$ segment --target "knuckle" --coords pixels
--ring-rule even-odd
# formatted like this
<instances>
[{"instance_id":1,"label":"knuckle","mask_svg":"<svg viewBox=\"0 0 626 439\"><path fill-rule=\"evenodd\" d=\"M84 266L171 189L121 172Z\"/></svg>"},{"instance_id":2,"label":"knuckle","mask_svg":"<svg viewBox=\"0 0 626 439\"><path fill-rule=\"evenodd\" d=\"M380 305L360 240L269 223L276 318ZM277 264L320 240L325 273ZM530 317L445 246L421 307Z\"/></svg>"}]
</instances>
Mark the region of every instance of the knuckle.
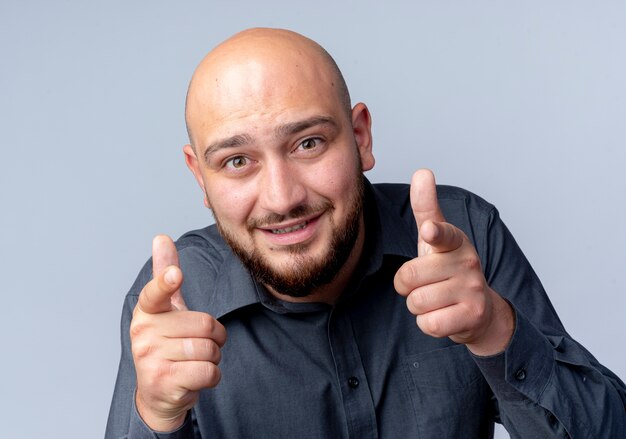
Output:
<instances>
[{"instance_id":1,"label":"knuckle","mask_svg":"<svg viewBox=\"0 0 626 439\"><path fill-rule=\"evenodd\" d=\"M482 321L485 315L485 308L479 304L474 304L469 310L469 315L471 323L471 327Z\"/></svg>"},{"instance_id":2,"label":"knuckle","mask_svg":"<svg viewBox=\"0 0 626 439\"><path fill-rule=\"evenodd\" d=\"M158 288L157 279L153 279L147 283L142 290L139 296L137 305L141 310L146 305L152 303L153 299L152 299L154 294L153 291Z\"/></svg>"},{"instance_id":3,"label":"knuckle","mask_svg":"<svg viewBox=\"0 0 626 439\"><path fill-rule=\"evenodd\" d=\"M192 407L197 399L197 392L193 392L183 388L177 388L173 390L169 396L169 401L172 406L179 409L184 408L188 409Z\"/></svg>"},{"instance_id":4,"label":"knuckle","mask_svg":"<svg viewBox=\"0 0 626 439\"><path fill-rule=\"evenodd\" d=\"M421 307L430 308L434 300L433 295L431 289L426 287L422 287L413 291L412 295L417 305Z\"/></svg>"},{"instance_id":5,"label":"knuckle","mask_svg":"<svg viewBox=\"0 0 626 439\"><path fill-rule=\"evenodd\" d=\"M164 361L154 362L153 373L153 377L156 381L161 382L164 380L168 379L175 374L175 370L176 364L175 362Z\"/></svg>"},{"instance_id":6,"label":"knuckle","mask_svg":"<svg viewBox=\"0 0 626 439\"><path fill-rule=\"evenodd\" d=\"M431 334L435 337L442 337L446 334L443 334L442 325L438 318L437 320L436 318L430 320L430 327L429 329Z\"/></svg>"},{"instance_id":7,"label":"knuckle","mask_svg":"<svg viewBox=\"0 0 626 439\"><path fill-rule=\"evenodd\" d=\"M407 307L411 313L417 315L422 313L426 309L428 309L430 300L430 296L424 287L413 290L407 297Z\"/></svg>"},{"instance_id":8,"label":"knuckle","mask_svg":"<svg viewBox=\"0 0 626 439\"><path fill-rule=\"evenodd\" d=\"M487 306L486 301L484 297L480 297L479 299L475 301L470 311L473 318L475 322L482 322L486 318L487 310Z\"/></svg>"},{"instance_id":9,"label":"knuckle","mask_svg":"<svg viewBox=\"0 0 626 439\"><path fill-rule=\"evenodd\" d=\"M431 318L426 318L420 319L420 327L422 331L431 336L438 338L440 338L447 335L443 333L443 327L442 323L439 319L435 317L429 316Z\"/></svg>"},{"instance_id":10,"label":"knuckle","mask_svg":"<svg viewBox=\"0 0 626 439\"><path fill-rule=\"evenodd\" d=\"M461 264L464 269L472 271L477 270L481 270L481 265L479 257L474 253L463 258Z\"/></svg>"},{"instance_id":11,"label":"knuckle","mask_svg":"<svg viewBox=\"0 0 626 439\"><path fill-rule=\"evenodd\" d=\"M210 340L206 340L206 351L210 360L210 361L215 362L215 365L219 363L221 359L221 351L216 343Z\"/></svg>"},{"instance_id":12,"label":"knuckle","mask_svg":"<svg viewBox=\"0 0 626 439\"><path fill-rule=\"evenodd\" d=\"M472 331L479 326L484 319L486 315L486 309L485 305L483 301L479 299L471 302L466 302L464 305L463 319L458 323L463 331Z\"/></svg>"},{"instance_id":13,"label":"knuckle","mask_svg":"<svg viewBox=\"0 0 626 439\"><path fill-rule=\"evenodd\" d=\"M212 334L216 326L216 322L214 318L209 315L205 313L201 313L199 317L199 326L203 334L208 336Z\"/></svg>"},{"instance_id":14,"label":"knuckle","mask_svg":"<svg viewBox=\"0 0 626 439\"><path fill-rule=\"evenodd\" d=\"M170 376L170 368L169 364L159 361L152 361L144 363L141 368L137 368L138 382L142 383L144 388L149 389L152 391L163 388L166 382L166 378Z\"/></svg>"},{"instance_id":15,"label":"knuckle","mask_svg":"<svg viewBox=\"0 0 626 439\"><path fill-rule=\"evenodd\" d=\"M416 265L414 260L407 262L403 264L397 272L394 278L394 286L396 290L399 293L403 295L407 295L410 293L412 286L417 282L418 276L418 269Z\"/></svg>"},{"instance_id":16,"label":"knuckle","mask_svg":"<svg viewBox=\"0 0 626 439\"><path fill-rule=\"evenodd\" d=\"M132 343L131 347L133 356L137 360L141 360L151 356L156 349L156 347L154 344L143 341L137 341Z\"/></svg>"},{"instance_id":17,"label":"knuckle","mask_svg":"<svg viewBox=\"0 0 626 439\"><path fill-rule=\"evenodd\" d=\"M408 264L407 265L407 271L406 275L407 279L406 280L409 284L415 282L416 282L419 277L419 275L418 264L414 263L410 263Z\"/></svg>"},{"instance_id":18,"label":"knuckle","mask_svg":"<svg viewBox=\"0 0 626 439\"><path fill-rule=\"evenodd\" d=\"M131 340L134 340L140 338L148 331L149 325L146 321L138 318L134 318L131 323L129 332Z\"/></svg>"},{"instance_id":19,"label":"knuckle","mask_svg":"<svg viewBox=\"0 0 626 439\"><path fill-rule=\"evenodd\" d=\"M181 389L178 389L178 391L173 391L169 396L169 401L172 405L177 407L180 406L184 405L186 401L188 398L188 392L186 391L181 391Z\"/></svg>"},{"instance_id":20,"label":"knuckle","mask_svg":"<svg viewBox=\"0 0 626 439\"><path fill-rule=\"evenodd\" d=\"M216 337L212 339L217 345L220 349L224 346L228 338L228 335L224 326L218 321L217 322L218 331L216 335Z\"/></svg>"},{"instance_id":21,"label":"knuckle","mask_svg":"<svg viewBox=\"0 0 626 439\"><path fill-rule=\"evenodd\" d=\"M212 387L216 386L219 382L221 378L221 372L219 368L215 364L211 363L206 363L206 367L204 369L204 374L205 382L208 387Z\"/></svg>"},{"instance_id":22,"label":"knuckle","mask_svg":"<svg viewBox=\"0 0 626 439\"><path fill-rule=\"evenodd\" d=\"M482 279L477 276L472 278L466 283L466 285L469 291L476 293L483 291L484 287L484 283Z\"/></svg>"}]
</instances>

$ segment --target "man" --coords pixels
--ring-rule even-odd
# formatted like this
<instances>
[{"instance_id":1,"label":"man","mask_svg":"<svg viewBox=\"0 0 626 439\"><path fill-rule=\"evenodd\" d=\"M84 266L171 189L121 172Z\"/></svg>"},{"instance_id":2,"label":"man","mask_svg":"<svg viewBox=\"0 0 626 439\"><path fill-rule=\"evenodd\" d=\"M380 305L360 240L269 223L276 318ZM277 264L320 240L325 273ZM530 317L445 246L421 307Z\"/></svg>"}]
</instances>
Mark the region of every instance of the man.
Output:
<instances>
[{"instance_id":1,"label":"man","mask_svg":"<svg viewBox=\"0 0 626 439\"><path fill-rule=\"evenodd\" d=\"M107 438L260 437L373 437L468 438L493 436L493 421L501 421L514 437L626 437L626 389L623 383L567 335L533 271L491 205L462 189L436 186L431 172L417 171L409 185L370 185L361 174L374 166L370 113L362 102L351 108L348 91L334 60L315 42L285 30L253 29L238 34L218 46L199 64L188 90L186 113L190 142L184 149L186 162L204 193L204 204L212 210L217 225L186 234L175 245L164 235L154 239L152 257L127 295L122 322L122 357L107 430Z\"/></svg>"}]
</instances>

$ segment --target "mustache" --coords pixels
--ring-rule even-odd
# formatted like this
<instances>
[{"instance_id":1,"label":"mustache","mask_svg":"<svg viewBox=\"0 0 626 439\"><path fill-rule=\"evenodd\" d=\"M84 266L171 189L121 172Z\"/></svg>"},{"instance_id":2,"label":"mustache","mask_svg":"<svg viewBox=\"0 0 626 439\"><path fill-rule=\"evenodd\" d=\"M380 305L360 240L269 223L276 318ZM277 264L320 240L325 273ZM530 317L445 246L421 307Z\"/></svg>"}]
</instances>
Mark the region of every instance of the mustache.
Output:
<instances>
[{"instance_id":1,"label":"mustache","mask_svg":"<svg viewBox=\"0 0 626 439\"><path fill-rule=\"evenodd\" d=\"M261 227L265 227L288 220L295 220L309 216L313 216L319 213L321 213L327 210L333 210L334 208L333 204L330 201L327 200L313 205L300 205L295 207L286 214L271 213L259 218L250 218L247 222L247 227L249 231Z\"/></svg>"}]
</instances>

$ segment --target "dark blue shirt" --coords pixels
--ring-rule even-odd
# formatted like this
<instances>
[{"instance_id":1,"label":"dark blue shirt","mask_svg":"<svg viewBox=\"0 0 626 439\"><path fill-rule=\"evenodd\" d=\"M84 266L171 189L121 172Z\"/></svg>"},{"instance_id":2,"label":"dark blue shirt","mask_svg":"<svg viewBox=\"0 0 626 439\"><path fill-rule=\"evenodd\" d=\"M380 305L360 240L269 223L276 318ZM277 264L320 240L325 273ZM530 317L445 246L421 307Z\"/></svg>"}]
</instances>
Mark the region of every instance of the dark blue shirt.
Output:
<instances>
[{"instance_id":1,"label":"dark blue shirt","mask_svg":"<svg viewBox=\"0 0 626 439\"><path fill-rule=\"evenodd\" d=\"M276 300L252 279L213 226L186 234L176 243L185 280L182 291L189 309L204 311L218 318L228 330L228 340L222 351L221 381L216 388L204 390L183 426L174 433L153 433L143 422L134 408L135 373L130 349L129 328L132 312L142 287L151 279L151 260L146 264L126 298L122 319L122 357L105 437L110 438L438 438L492 438L494 422L502 422L512 437L535 438L559 437L626 438L626 386L565 332L540 282L492 205L464 190L439 185L439 203L447 220L464 231L477 249L488 284L512 304L516 318L516 330L506 352L492 357L477 357L447 338L438 339L422 334L406 307L405 299L395 292L392 279L400 265L416 256L417 229L410 206L408 185L368 185L366 200L366 242L363 256L348 288L334 306L317 303L292 303Z\"/></svg>"}]
</instances>

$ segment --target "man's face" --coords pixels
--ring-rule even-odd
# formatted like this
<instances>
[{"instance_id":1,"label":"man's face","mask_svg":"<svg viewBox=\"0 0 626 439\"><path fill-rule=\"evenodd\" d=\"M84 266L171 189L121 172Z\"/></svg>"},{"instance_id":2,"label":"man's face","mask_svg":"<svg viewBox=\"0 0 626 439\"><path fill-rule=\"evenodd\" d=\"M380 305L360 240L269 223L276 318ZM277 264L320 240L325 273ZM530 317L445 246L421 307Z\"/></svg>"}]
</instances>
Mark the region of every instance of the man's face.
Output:
<instances>
[{"instance_id":1,"label":"man's face","mask_svg":"<svg viewBox=\"0 0 626 439\"><path fill-rule=\"evenodd\" d=\"M247 223L247 237L253 242L251 246L234 231L223 223L221 216L214 212L214 216L220 233L256 279L282 294L294 297L306 297L318 287L322 287L331 282L347 260L354 247L361 225L363 190L363 179L359 169L358 177L349 191L349 199L345 200L345 218L338 218L335 212L337 202L323 196L317 204L300 204L285 215L275 213L271 213L261 218L250 218ZM325 232L319 227L317 242L328 242L313 252L315 238L315 227L323 221L327 221ZM255 229L261 229L261 239L255 237ZM262 237L267 233L271 234L269 242ZM281 264L279 257L284 259Z\"/></svg>"},{"instance_id":2,"label":"man's face","mask_svg":"<svg viewBox=\"0 0 626 439\"><path fill-rule=\"evenodd\" d=\"M361 103L348 115L320 72L310 72L317 81L302 78L302 72L274 72L258 66L236 67L215 81L220 87L211 87L211 104L192 127L195 149L186 148L187 162L204 190L220 231L229 244L256 277L279 293L299 297L308 295L313 288L329 283L349 257L357 237L362 219L363 171L373 167L367 109ZM257 75L250 80L250 67Z\"/></svg>"}]
</instances>

